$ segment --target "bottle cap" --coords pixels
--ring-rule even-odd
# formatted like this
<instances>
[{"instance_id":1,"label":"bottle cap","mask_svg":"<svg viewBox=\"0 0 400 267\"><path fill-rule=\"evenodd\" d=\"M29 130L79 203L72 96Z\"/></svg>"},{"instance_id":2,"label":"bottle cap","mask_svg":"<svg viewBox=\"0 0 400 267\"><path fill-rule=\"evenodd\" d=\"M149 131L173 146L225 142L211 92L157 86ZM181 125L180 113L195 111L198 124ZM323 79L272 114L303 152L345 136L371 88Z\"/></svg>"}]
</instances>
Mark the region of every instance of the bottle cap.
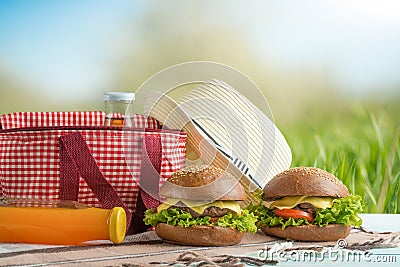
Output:
<instances>
[{"instance_id":1,"label":"bottle cap","mask_svg":"<svg viewBox=\"0 0 400 267\"><path fill-rule=\"evenodd\" d=\"M103 100L106 101L130 101L135 100L135 95L134 93L120 92L106 92L105 94L104 92Z\"/></svg>"},{"instance_id":2,"label":"bottle cap","mask_svg":"<svg viewBox=\"0 0 400 267\"><path fill-rule=\"evenodd\" d=\"M122 242L124 240L126 231L126 214L124 209L120 207L115 207L111 210L109 220L109 238L114 244L118 244Z\"/></svg>"}]
</instances>

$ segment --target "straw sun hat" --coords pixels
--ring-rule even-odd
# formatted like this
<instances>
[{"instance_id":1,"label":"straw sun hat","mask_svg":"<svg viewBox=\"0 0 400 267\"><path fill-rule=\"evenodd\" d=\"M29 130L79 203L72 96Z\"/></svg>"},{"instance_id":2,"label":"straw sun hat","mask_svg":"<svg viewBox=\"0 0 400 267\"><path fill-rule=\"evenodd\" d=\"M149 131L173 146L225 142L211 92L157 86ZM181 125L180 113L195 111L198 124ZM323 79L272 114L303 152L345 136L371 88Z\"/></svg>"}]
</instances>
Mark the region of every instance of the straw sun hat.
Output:
<instances>
[{"instance_id":1,"label":"straw sun hat","mask_svg":"<svg viewBox=\"0 0 400 267\"><path fill-rule=\"evenodd\" d=\"M226 170L239 180L249 194L257 188L263 188L272 177L290 167L291 159L291 150L283 135L271 120L249 100L228 84L219 80L213 79L203 83L180 98L175 100L162 93L156 92L147 93L144 109L144 113L155 118L168 128L173 129L181 129L187 133L187 165L194 165L205 164L212 165Z\"/></svg>"}]
</instances>

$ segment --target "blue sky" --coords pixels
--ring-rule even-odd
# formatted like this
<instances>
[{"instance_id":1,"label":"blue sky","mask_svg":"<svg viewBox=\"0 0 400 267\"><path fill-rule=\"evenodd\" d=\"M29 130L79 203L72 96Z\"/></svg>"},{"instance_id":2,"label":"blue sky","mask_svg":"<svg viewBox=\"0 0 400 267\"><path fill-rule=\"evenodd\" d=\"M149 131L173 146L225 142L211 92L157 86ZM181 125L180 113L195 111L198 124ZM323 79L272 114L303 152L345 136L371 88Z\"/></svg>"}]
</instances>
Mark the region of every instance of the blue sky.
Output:
<instances>
[{"instance_id":1,"label":"blue sky","mask_svg":"<svg viewBox=\"0 0 400 267\"><path fill-rule=\"evenodd\" d=\"M218 1L218 7L225 7L223 14L225 23L235 25L259 53L260 57L267 55L284 68L295 69L305 67L327 69L332 73L334 81L342 87L357 93L363 93L378 87L385 90L398 90L400 80L400 1L392 0L380 0L294 1L285 0L281 1L237 1L231 6L230 2ZM48 0L0 0L0 66L24 83L44 92L51 92L57 100L79 93L83 97L90 97L95 88L105 89L112 84L112 76L111 63L117 54L126 47L127 36L140 26L138 21L148 8L157 8L157 1L139 1L117 0L113 1L71 0L52 1ZM221 10L213 11L213 1L210 1L210 14L215 17L220 15ZM179 0L171 2L179 13Z\"/></svg>"},{"instance_id":2,"label":"blue sky","mask_svg":"<svg viewBox=\"0 0 400 267\"><path fill-rule=\"evenodd\" d=\"M292 5L274 5L275 16L269 16L269 34L260 34L260 45L268 44L266 48L276 53L278 60L284 64L291 65L318 66L322 68L327 68L334 73L334 77L338 83L352 90L361 92L375 86L382 86L382 88L391 89L395 86L399 89L400 73L400 1L392 0L346 0L324 1L304 1L291 1Z\"/></svg>"},{"instance_id":3,"label":"blue sky","mask_svg":"<svg viewBox=\"0 0 400 267\"><path fill-rule=\"evenodd\" d=\"M83 88L108 86L109 70L106 65L108 58L118 47L118 43L122 41L124 25L139 9L133 8L132 1L116 1L119 5L113 4L113 1L60 1L40 0L36 1L22 0L0 0L0 62L0 66L5 67L21 80L26 83L46 91L51 91L56 94L72 95L78 91L80 95L91 94ZM67 81L66 77L74 77Z\"/></svg>"}]
</instances>

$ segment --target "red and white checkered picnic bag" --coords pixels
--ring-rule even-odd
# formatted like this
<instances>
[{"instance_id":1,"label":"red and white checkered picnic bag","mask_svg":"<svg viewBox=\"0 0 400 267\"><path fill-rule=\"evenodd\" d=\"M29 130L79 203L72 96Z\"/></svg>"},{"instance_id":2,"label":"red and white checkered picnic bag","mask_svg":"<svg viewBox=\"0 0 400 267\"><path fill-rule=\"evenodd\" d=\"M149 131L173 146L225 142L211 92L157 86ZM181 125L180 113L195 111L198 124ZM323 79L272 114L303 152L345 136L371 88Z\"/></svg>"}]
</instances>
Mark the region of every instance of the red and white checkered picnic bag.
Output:
<instances>
[{"instance_id":1,"label":"red and white checkered picnic bag","mask_svg":"<svg viewBox=\"0 0 400 267\"><path fill-rule=\"evenodd\" d=\"M160 129L158 122L154 119L140 115L135 115L133 128L111 127L101 126L105 116L103 112L19 112L1 116L0 145L0 197L11 198L27 198L53 200L74 200L90 206L109 208L122 205L127 212L129 223L132 219L130 233L139 232L146 230L142 224L143 211L158 204L154 197L165 180L174 172L183 167L185 160L186 134L181 131Z\"/></svg>"}]
</instances>

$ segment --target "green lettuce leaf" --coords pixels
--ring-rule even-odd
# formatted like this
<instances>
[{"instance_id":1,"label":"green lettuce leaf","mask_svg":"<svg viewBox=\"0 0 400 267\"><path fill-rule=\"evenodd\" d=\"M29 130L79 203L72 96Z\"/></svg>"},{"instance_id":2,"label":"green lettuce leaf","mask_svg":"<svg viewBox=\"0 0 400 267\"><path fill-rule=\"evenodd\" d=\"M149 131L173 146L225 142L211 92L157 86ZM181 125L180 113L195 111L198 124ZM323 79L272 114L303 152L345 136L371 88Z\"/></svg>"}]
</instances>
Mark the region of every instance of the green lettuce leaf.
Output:
<instances>
[{"instance_id":1,"label":"green lettuce leaf","mask_svg":"<svg viewBox=\"0 0 400 267\"><path fill-rule=\"evenodd\" d=\"M154 226L159 223L166 223L169 225L174 226L178 225L179 226L186 227L199 225L208 226L217 226L235 228L240 231L244 232L248 231L253 233L257 231L256 221L257 223L257 217L248 211L244 209L242 211L242 215L235 215L230 212L224 216L220 218L217 222L212 222L211 217L207 216L198 218L194 218L190 213L179 209L174 208L169 208L156 213L155 209L150 209L145 212L145 216L144 220L145 224Z\"/></svg>"},{"instance_id":2,"label":"green lettuce leaf","mask_svg":"<svg viewBox=\"0 0 400 267\"><path fill-rule=\"evenodd\" d=\"M318 209L315 217L313 223L321 226L325 226L330 223L350 225L359 227L362 223L362 219L357 214L363 211L364 203L361 196L355 195L357 196L349 196L349 197L334 199L332 208L326 209Z\"/></svg>"},{"instance_id":3,"label":"green lettuce leaf","mask_svg":"<svg viewBox=\"0 0 400 267\"><path fill-rule=\"evenodd\" d=\"M356 226L361 226L362 221L358 214L363 211L364 202L359 195L335 199L331 208L323 209L317 209L315 217L312 224L321 226L325 226L329 224L342 224ZM251 204L246 208L258 217L257 225L260 229L263 225L267 227L280 226L284 229L289 226L297 226L310 224L304 219L297 219L291 218L287 220L281 217L274 215L273 209L269 209L264 206L262 201L260 198L260 202L256 204Z\"/></svg>"},{"instance_id":4,"label":"green lettuce leaf","mask_svg":"<svg viewBox=\"0 0 400 267\"><path fill-rule=\"evenodd\" d=\"M245 209L242 210L242 215L233 215L232 213L228 213L224 216L220 218L217 222L218 226L225 227L235 228L240 231L243 232L249 231L248 232L254 233L258 230L256 225L257 221L258 220L256 216Z\"/></svg>"}]
</instances>

